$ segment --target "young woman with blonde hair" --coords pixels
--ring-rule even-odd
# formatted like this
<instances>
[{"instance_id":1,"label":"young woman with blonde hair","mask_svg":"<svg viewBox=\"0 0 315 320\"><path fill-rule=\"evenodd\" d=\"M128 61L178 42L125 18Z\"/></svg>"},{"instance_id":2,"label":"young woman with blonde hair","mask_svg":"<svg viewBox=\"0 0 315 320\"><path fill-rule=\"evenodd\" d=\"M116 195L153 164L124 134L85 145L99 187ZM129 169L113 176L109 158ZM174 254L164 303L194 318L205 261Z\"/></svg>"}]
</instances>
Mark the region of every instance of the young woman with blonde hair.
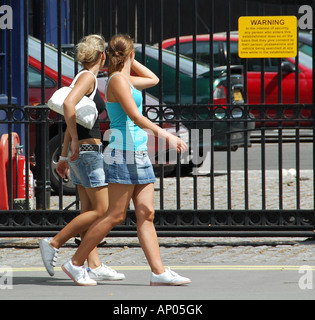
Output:
<instances>
[{"instance_id":1,"label":"young woman with blonde hair","mask_svg":"<svg viewBox=\"0 0 315 320\"><path fill-rule=\"evenodd\" d=\"M108 46L109 64L109 77L106 90L106 107L111 123L111 134L110 143L104 154L106 179L109 184L109 208L106 214L93 223L87 232L74 256L63 266L63 270L75 281L78 271L93 248L116 226L124 221L127 209L131 199L133 200L137 222L137 230L139 241L151 268L151 285L181 285L190 283L190 279L182 277L170 269L165 270L160 255L160 251L156 231L154 225L154 186L155 178L153 168L147 154L147 142L148 138L145 128L166 141L179 152L187 151L187 145L177 137L160 128L142 115L142 95L141 90L157 85L159 80L151 71L134 59L135 56L133 42L128 35L116 35L111 40ZM131 71L137 75L131 77Z\"/></svg>"},{"instance_id":2,"label":"young woman with blonde hair","mask_svg":"<svg viewBox=\"0 0 315 320\"><path fill-rule=\"evenodd\" d=\"M95 90L97 83L97 76L99 71L104 65L106 59L105 48L105 41L103 37L99 35L90 35L83 38L77 46L77 60L82 63L83 68L76 78L78 78L71 92L64 102L64 113L67 126L64 139L64 143L60 159L56 169L59 175L64 178L69 170L70 166L70 177L77 186L81 205L81 214L73 220L54 237L51 239L40 240L40 246L42 258L48 272L52 277L54 274L54 268L59 250L62 245L72 237L81 234L81 238L84 238L84 233L94 221L105 214L108 208L108 188L105 180L104 161L101 138L100 126L98 120L91 130L84 128L76 123L75 105L85 96L90 96ZM87 272L85 268L81 268L80 275L77 280L78 285L95 285L97 280L120 280L124 279L124 275L117 272L101 263L96 246L95 246L87 258L89 268ZM105 109L105 102L97 89L94 100L100 115ZM71 141L71 152L68 159L69 145Z\"/></svg>"}]
</instances>

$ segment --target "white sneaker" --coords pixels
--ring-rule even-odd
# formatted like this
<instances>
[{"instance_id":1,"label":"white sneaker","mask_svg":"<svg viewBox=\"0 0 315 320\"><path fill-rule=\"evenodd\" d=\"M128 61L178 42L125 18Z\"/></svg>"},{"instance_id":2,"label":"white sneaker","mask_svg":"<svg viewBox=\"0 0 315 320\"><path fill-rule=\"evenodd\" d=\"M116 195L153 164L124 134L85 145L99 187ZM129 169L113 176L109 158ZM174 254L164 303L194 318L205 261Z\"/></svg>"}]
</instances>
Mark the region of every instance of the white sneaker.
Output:
<instances>
[{"instance_id":1,"label":"white sneaker","mask_svg":"<svg viewBox=\"0 0 315 320\"><path fill-rule=\"evenodd\" d=\"M191 279L183 277L179 275L175 272L168 268L165 272L159 275L157 275L152 272L151 275L151 280L150 285L153 286L178 286L191 283Z\"/></svg>"},{"instance_id":2,"label":"white sneaker","mask_svg":"<svg viewBox=\"0 0 315 320\"><path fill-rule=\"evenodd\" d=\"M87 271L84 266L74 266L70 258L63 266L62 264L62 269L77 285L82 286L93 286L97 285L97 282L91 279L88 274Z\"/></svg>"},{"instance_id":3,"label":"white sneaker","mask_svg":"<svg viewBox=\"0 0 315 320\"><path fill-rule=\"evenodd\" d=\"M59 251L59 250L50 245L50 238L45 238L47 239L41 240L39 241L39 245L42 259L45 267L50 276L54 276L55 272L54 269Z\"/></svg>"},{"instance_id":4,"label":"white sneaker","mask_svg":"<svg viewBox=\"0 0 315 320\"><path fill-rule=\"evenodd\" d=\"M94 269L88 268L87 270L90 277L92 279L99 281L108 280L112 281L123 280L125 279L125 275L121 273L117 273L116 271L109 267L103 264L101 266L96 269Z\"/></svg>"}]
</instances>

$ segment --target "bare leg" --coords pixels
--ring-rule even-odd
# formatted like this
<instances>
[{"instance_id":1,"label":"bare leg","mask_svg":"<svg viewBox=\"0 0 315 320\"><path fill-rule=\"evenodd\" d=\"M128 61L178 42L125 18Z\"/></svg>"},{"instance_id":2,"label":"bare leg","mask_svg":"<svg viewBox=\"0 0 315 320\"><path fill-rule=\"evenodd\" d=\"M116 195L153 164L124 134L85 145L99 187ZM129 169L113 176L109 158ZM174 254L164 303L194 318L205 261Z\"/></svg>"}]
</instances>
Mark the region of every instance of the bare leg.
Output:
<instances>
[{"instance_id":1,"label":"bare leg","mask_svg":"<svg viewBox=\"0 0 315 320\"><path fill-rule=\"evenodd\" d=\"M72 237L85 232L98 218L106 213L108 206L108 188L98 188L90 189L94 191L89 191L89 196L91 192L95 193L95 197L92 197L92 202L86 191L82 186L78 186L78 190L80 198L81 204L81 214L74 219L61 230L50 242L52 246L58 249ZM90 207L94 207L93 211Z\"/></svg>"},{"instance_id":2,"label":"bare leg","mask_svg":"<svg viewBox=\"0 0 315 320\"><path fill-rule=\"evenodd\" d=\"M154 184L150 184L146 185L137 185L132 198L134 203L137 220L137 231L140 244L144 252L152 271L156 274L161 274L165 272L165 269L162 262L160 254L160 250L157 236L156 231L154 224Z\"/></svg>"},{"instance_id":3,"label":"bare leg","mask_svg":"<svg viewBox=\"0 0 315 320\"><path fill-rule=\"evenodd\" d=\"M130 185L110 184L108 189L109 203L109 208L105 216L98 219L93 223L86 233L83 240L80 245L78 249L72 259L72 263L77 266L82 266L84 262L90 253L105 236L116 226L123 222L125 218L126 212L132 196L134 189L134 185Z\"/></svg>"},{"instance_id":4,"label":"bare leg","mask_svg":"<svg viewBox=\"0 0 315 320\"><path fill-rule=\"evenodd\" d=\"M99 214L98 217L100 216L104 216L106 213L108 209L108 188L93 188L89 189L85 189L85 192L87 196L92 208L96 208L96 210ZM91 252L88 257L87 259L88 265L91 269L95 269L100 266L101 266L102 263L99 257L97 247L95 247ZM86 231L85 231L81 233L81 239L83 239L86 233Z\"/></svg>"},{"instance_id":5,"label":"bare leg","mask_svg":"<svg viewBox=\"0 0 315 320\"><path fill-rule=\"evenodd\" d=\"M95 247L90 253L87 258L87 261L88 265L91 269L95 269L102 265L102 263L99 257L97 247ZM87 232L83 232L82 234L81 232L81 240L83 239L86 233Z\"/></svg>"}]
</instances>

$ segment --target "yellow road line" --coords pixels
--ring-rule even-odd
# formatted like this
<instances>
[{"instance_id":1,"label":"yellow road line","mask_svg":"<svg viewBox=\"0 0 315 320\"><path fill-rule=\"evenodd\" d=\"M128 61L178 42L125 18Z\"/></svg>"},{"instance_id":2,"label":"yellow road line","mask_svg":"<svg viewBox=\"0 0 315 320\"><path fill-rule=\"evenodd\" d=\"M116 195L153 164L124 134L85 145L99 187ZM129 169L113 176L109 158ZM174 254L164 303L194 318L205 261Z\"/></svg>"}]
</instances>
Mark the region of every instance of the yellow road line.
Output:
<instances>
[{"instance_id":1,"label":"yellow road line","mask_svg":"<svg viewBox=\"0 0 315 320\"><path fill-rule=\"evenodd\" d=\"M171 267L172 269L176 270L224 270L245 271L263 271L267 270L276 271L297 271L301 269L301 267L307 268L304 266L295 266L273 265L215 265L213 266L175 266ZM308 271L309 270L314 270L315 272L315 266L307 266Z\"/></svg>"},{"instance_id":2,"label":"yellow road line","mask_svg":"<svg viewBox=\"0 0 315 320\"><path fill-rule=\"evenodd\" d=\"M201 271L248 271L298 271L302 268L309 270L315 271L315 266L297 266L275 265L215 265L211 266L207 265L203 266L170 266L170 268L174 270ZM150 266L112 266L113 269L119 271L139 271L150 270ZM14 272L46 272L46 269L43 267L19 267L9 269ZM0 268L0 273L6 272L8 271L8 267L6 268ZM61 271L61 267L57 267L54 271Z\"/></svg>"}]
</instances>

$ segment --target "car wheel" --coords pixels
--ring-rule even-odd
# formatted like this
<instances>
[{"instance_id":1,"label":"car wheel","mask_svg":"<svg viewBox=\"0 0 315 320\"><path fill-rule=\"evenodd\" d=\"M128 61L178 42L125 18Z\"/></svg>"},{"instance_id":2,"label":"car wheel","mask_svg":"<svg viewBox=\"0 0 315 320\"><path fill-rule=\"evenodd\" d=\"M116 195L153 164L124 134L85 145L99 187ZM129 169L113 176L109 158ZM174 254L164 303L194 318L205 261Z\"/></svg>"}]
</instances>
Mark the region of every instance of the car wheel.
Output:
<instances>
[{"instance_id":1,"label":"car wheel","mask_svg":"<svg viewBox=\"0 0 315 320\"><path fill-rule=\"evenodd\" d=\"M59 180L60 178L56 171L56 167L58 162L59 154L60 156L59 149L59 138L60 137L56 136L49 141L50 159L51 166L50 167L51 187L53 188L55 192L59 194ZM75 195L76 193L76 187L69 178L67 179L63 179L63 194L66 195Z\"/></svg>"}]
</instances>

